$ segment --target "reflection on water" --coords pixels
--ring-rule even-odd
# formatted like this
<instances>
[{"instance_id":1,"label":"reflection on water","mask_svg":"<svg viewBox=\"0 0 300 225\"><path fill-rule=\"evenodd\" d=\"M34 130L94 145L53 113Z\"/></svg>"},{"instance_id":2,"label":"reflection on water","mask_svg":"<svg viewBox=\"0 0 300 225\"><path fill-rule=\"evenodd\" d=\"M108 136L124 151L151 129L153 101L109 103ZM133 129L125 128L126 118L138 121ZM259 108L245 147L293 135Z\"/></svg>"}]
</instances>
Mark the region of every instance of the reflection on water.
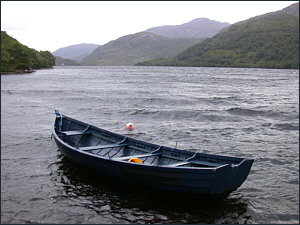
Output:
<instances>
[{"instance_id":1,"label":"reflection on water","mask_svg":"<svg viewBox=\"0 0 300 225\"><path fill-rule=\"evenodd\" d=\"M248 209L249 205L249 201L236 191L226 199L209 199L193 195L182 194L147 188L116 180L104 175L100 174L71 161L60 153L58 153L58 170L52 173L52 181L58 186L62 185L63 192L56 197L56 201L65 200L74 201L76 206L87 208L102 216L114 217L116 222L124 223L209 223L251 223L251 215Z\"/></svg>"}]
</instances>

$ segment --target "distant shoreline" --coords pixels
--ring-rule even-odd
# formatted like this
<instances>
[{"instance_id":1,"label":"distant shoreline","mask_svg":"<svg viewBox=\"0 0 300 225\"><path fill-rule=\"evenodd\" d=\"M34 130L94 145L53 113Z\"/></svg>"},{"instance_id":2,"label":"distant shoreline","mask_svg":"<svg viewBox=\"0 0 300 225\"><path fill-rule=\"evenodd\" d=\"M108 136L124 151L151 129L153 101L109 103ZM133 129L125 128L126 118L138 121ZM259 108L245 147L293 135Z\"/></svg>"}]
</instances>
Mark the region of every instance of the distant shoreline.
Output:
<instances>
[{"instance_id":1,"label":"distant shoreline","mask_svg":"<svg viewBox=\"0 0 300 225\"><path fill-rule=\"evenodd\" d=\"M41 70L52 69L54 68L40 68L38 69L34 69L36 70L31 69L27 70L20 70L5 72L1 72L1 75L18 74L22 74L33 73L37 71L37 70Z\"/></svg>"},{"instance_id":2,"label":"distant shoreline","mask_svg":"<svg viewBox=\"0 0 300 225\"><path fill-rule=\"evenodd\" d=\"M1 71L1 75L14 74L23 74L37 72L35 70L31 69L29 70L18 70L14 71L4 72Z\"/></svg>"}]
</instances>

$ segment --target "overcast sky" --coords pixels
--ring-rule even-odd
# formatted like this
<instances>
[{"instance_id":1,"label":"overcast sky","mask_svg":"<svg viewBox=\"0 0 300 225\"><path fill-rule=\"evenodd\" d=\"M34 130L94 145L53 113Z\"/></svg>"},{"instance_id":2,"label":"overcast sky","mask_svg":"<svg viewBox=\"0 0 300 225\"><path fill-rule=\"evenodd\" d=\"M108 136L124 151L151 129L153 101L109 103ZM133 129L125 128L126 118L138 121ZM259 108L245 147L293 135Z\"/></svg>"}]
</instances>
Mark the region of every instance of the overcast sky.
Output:
<instances>
[{"instance_id":1,"label":"overcast sky","mask_svg":"<svg viewBox=\"0 0 300 225\"><path fill-rule=\"evenodd\" d=\"M1 30L6 32L24 45L37 50L47 50L52 52L62 47L83 43L90 43L102 45L125 35L137 33L153 27L167 25L179 25L200 17L232 24L259 15L274 11L278 11L298 1L1 1Z\"/></svg>"}]
</instances>

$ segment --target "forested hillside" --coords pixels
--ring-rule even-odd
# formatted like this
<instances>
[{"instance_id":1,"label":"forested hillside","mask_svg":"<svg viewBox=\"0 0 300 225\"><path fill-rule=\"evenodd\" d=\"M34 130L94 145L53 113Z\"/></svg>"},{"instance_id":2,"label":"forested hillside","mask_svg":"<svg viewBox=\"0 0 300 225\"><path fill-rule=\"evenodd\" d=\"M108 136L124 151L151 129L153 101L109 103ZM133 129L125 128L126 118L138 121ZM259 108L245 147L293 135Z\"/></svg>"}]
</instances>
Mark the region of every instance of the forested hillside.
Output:
<instances>
[{"instance_id":1,"label":"forested hillside","mask_svg":"<svg viewBox=\"0 0 300 225\"><path fill-rule=\"evenodd\" d=\"M5 31L1 31L1 72L9 72L22 71L34 69L47 68L52 68L55 64L55 59L53 55L48 51L37 51L24 45L20 43L15 39L8 35Z\"/></svg>"},{"instance_id":2,"label":"forested hillside","mask_svg":"<svg viewBox=\"0 0 300 225\"><path fill-rule=\"evenodd\" d=\"M136 65L150 65L185 66L214 67L245 67L268 68L280 68L299 69L299 16L285 13L272 13L249 20L239 24L235 24L229 27L227 31L219 33L212 38L209 38L204 41L189 48L183 52L171 58L159 58L146 62L139 63ZM299 12L299 4L291 6L294 8L298 7Z\"/></svg>"}]
</instances>

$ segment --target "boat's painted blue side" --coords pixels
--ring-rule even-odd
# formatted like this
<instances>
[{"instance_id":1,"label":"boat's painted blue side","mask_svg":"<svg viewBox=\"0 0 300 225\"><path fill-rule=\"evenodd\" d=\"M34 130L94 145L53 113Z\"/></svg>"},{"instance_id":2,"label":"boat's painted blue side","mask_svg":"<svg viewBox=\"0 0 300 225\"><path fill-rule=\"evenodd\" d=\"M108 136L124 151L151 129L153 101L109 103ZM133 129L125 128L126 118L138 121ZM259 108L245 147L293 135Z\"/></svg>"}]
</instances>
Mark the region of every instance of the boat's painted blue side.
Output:
<instances>
[{"instance_id":1,"label":"boat's painted blue side","mask_svg":"<svg viewBox=\"0 0 300 225\"><path fill-rule=\"evenodd\" d=\"M59 132L57 125L60 119L59 117L56 117L53 127L53 134L55 142L62 153L72 160L85 166L120 179L134 183L156 188L175 191L208 195L227 195L238 187L244 182L248 175L254 159L244 159L232 157L220 156L216 156L215 160L219 160L236 161L236 164L230 164L226 163L213 166L194 167L188 166L194 161L199 163L200 159L208 156L213 157L213 155L197 153L197 154L182 150L176 149L176 154L187 154L188 160L182 160L183 166L178 166L181 162L176 166L175 164L149 164L134 163L123 160L118 160L123 158L105 157L101 156L88 151L81 150L77 147L72 146L64 141L60 136L62 132ZM155 145L130 138L128 138L126 143L130 143L128 149L137 142L151 149L156 149L159 145ZM76 120L74 120L78 125L79 129L86 127L93 130L93 134L99 131L103 132L104 130L89 125ZM167 155L169 154L169 150L174 150L167 147L159 147L160 151ZM126 138L123 136L108 132L111 134L116 135L116 139L121 140ZM66 121L73 120L71 117L64 117ZM77 143L81 142L78 139ZM150 154L154 153L151 150ZM162 163L165 161L161 160Z\"/></svg>"}]
</instances>

